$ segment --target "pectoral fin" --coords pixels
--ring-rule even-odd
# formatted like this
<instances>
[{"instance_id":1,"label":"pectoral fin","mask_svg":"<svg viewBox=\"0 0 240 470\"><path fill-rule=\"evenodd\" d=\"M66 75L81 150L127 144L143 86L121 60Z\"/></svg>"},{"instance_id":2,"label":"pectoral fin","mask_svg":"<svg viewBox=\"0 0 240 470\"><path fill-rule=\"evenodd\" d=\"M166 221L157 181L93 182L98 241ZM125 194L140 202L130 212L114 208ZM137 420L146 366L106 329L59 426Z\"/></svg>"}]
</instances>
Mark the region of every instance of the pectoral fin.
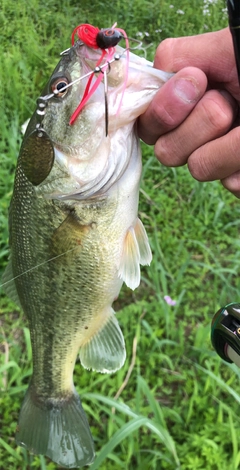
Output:
<instances>
[{"instance_id":1,"label":"pectoral fin","mask_svg":"<svg viewBox=\"0 0 240 470\"><path fill-rule=\"evenodd\" d=\"M127 286L134 290L140 283L140 264L145 265L149 265L151 261L152 257L151 251L147 235L143 225L139 218L138 218L134 226L129 228L125 237L121 261L119 269L119 277L125 282Z\"/></svg>"},{"instance_id":2,"label":"pectoral fin","mask_svg":"<svg viewBox=\"0 0 240 470\"><path fill-rule=\"evenodd\" d=\"M150 265L152 258L151 248L150 247L147 234L145 229L140 219L138 217L134 228L134 229L139 249L140 255L140 264L143 265Z\"/></svg>"},{"instance_id":3,"label":"pectoral fin","mask_svg":"<svg viewBox=\"0 0 240 470\"><path fill-rule=\"evenodd\" d=\"M112 309L110 311L102 314L96 319L94 321L94 325L90 328L86 339L80 350L80 360L84 368L95 370L102 373L112 373L121 368L125 361L126 355L124 338L116 318Z\"/></svg>"},{"instance_id":4,"label":"pectoral fin","mask_svg":"<svg viewBox=\"0 0 240 470\"><path fill-rule=\"evenodd\" d=\"M69 251L73 251L73 257L77 256L76 255L76 251L80 251L85 238L91 228L91 225L82 225L80 220L76 217L74 213L70 213L57 229L53 232L52 239L52 254L56 256L59 254Z\"/></svg>"}]
</instances>

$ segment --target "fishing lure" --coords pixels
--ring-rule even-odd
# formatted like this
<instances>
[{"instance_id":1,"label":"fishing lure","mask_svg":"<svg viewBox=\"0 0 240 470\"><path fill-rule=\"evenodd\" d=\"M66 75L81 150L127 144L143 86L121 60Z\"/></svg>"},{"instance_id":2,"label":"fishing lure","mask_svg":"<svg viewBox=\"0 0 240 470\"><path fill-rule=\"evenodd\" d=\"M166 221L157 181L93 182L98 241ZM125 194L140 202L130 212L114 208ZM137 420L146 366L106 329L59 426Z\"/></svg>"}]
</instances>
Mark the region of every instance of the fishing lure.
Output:
<instances>
[{"instance_id":1,"label":"fishing lure","mask_svg":"<svg viewBox=\"0 0 240 470\"><path fill-rule=\"evenodd\" d=\"M100 29L89 24L83 24L79 25L73 30L72 37L72 46L75 42L75 36L77 35L82 42L89 47L95 49L101 49L102 52L95 69L89 78L83 95L81 101L71 117L69 124L72 126L83 108L94 92L95 92L102 80L102 76L100 73L93 85L92 84L93 75L98 71L98 67L105 59L105 63L99 71L103 74L104 79L105 101L106 131L107 136L107 118L108 114L107 107L107 71L109 68L109 63L113 58L116 51L115 46L119 43L122 38L124 38L126 43L126 62L127 64L122 94L117 112L118 115L122 103L123 97L127 82L128 75L129 53L129 45L128 38L124 30L120 28L115 28L116 22L112 28Z\"/></svg>"}]
</instances>

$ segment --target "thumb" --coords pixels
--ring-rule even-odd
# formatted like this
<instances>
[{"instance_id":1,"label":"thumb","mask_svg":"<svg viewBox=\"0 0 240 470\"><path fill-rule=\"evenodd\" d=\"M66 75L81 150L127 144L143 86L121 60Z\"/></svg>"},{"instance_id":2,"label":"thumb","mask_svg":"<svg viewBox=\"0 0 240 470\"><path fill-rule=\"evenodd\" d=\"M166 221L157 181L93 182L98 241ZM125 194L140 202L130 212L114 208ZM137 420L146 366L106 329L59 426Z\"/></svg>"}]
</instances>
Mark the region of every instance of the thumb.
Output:
<instances>
[{"instance_id":1,"label":"thumb","mask_svg":"<svg viewBox=\"0 0 240 470\"><path fill-rule=\"evenodd\" d=\"M180 71L166 83L162 86L155 96L145 113L139 118L138 125L138 133L140 138L148 144L154 144L160 136L175 128L186 118L205 92L207 85L207 79L205 74L199 69L192 67L188 67Z\"/></svg>"}]
</instances>

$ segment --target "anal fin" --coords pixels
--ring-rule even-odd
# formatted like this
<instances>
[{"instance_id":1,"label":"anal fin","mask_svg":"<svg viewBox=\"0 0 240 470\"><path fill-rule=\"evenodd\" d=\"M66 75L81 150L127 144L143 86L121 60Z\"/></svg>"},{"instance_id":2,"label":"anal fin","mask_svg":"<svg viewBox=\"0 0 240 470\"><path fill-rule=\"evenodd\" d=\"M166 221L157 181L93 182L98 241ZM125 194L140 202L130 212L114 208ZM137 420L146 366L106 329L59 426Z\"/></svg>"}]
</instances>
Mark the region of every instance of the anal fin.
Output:
<instances>
[{"instance_id":1,"label":"anal fin","mask_svg":"<svg viewBox=\"0 0 240 470\"><path fill-rule=\"evenodd\" d=\"M99 316L98 320L95 320L99 327L94 326L89 332L89 336L85 342L81 347L80 352L80 358L81 364L87 369L91 369L103 373L112 373L121 368L125 361L126 355L124 338L113 310L108 311Z\"/></svg>"}]
</instances>

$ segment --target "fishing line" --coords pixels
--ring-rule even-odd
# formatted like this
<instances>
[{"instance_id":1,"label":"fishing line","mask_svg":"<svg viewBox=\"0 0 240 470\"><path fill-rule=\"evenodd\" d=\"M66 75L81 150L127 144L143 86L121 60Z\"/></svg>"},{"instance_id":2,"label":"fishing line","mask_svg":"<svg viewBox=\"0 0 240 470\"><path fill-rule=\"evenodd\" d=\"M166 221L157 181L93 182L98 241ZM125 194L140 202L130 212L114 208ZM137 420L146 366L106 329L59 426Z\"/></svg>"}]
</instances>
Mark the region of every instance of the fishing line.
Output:
<instances>
[{"instance_id":1,"label":"fishing line","mask_svg":"<svg viewBox=\"0 0 240 470\"><path fill-rule=\"evenodd\" d=\"M36 269L41 266L50 262L67 254L79 248L79 246L77 246L64 252L49 259L44 261L37 265L31 268L30 268L22 273L5 282L2 284L0 284L0 288L8 284L18 278Z\"/></svg>"}]
</instances>

